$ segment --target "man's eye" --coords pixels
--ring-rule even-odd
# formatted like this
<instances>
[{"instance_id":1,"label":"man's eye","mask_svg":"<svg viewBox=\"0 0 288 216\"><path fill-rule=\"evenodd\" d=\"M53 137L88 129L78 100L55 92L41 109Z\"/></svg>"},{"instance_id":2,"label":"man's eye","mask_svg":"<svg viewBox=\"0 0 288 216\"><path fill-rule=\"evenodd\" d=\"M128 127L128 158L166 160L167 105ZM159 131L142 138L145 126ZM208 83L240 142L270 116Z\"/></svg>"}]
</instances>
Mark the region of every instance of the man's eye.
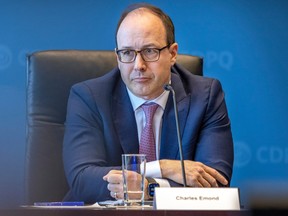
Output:
<instances>
[{"instance_id":1,"label":"man's eye","mask_svg":"<svg viewBox=\"0 0 288 216\"><path fill-rule=\"evenodd\" d=\"M155 49L152 48L148 48L144 50L144 53L149 55L150 54L155 54L156 50L155 52Z\"/></svg>"},{"instance_id":2,"label":"man's eye","mask_svg":"<svg viewBox=\"0 0 288 216\"><path fill-rule=\"evenodd\" d=\"M131 55L132 54L131 50L123 50L122 53L122 55Z\"/></svg>"}]
</instances>

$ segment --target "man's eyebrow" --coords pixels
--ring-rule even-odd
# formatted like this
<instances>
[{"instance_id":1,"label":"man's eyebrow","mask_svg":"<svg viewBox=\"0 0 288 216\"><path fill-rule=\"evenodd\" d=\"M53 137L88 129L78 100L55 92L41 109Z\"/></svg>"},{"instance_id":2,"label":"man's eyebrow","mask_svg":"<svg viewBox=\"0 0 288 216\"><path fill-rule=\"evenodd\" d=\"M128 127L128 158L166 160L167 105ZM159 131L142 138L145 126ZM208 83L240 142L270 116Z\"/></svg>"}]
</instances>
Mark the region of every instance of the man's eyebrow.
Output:
<instances>
[{"instance_id":1,"label":"man's eyebrow","mask_svg":"<svg viewBox=\"0 0 288 216\"><path fill-rule=\"evenodd\" d=\"M123 48L122 46L120 50L123 49L131 49L129 50L133 49L133 47L127 46L123 46Z\"/></svg>"},{"instance_id":2,"label":"man's eyebrow","mask_svg":"<svg viewBox=\"0 0 288 216\"><path fill-rule=\"evenodd\" d=\"M146 44L140 48L142 49L149 48L154 48L158 46L153 43L148 43L150 44ZM135 50L139 50L134 48L135 47L128 46L124 46L119 50L124 49Z\"/></svg>"},{"instance_id":3,"label":"man's eyebrow","mask_svg":"<svg viewBox=\"0 0 288 216\"><path fill-rule=\"evenodd\" d=\"M158 47L153 43L149 43L151 44L147 44L142 47L142 48L153 47Z\"/></svg>"}]
</instances>

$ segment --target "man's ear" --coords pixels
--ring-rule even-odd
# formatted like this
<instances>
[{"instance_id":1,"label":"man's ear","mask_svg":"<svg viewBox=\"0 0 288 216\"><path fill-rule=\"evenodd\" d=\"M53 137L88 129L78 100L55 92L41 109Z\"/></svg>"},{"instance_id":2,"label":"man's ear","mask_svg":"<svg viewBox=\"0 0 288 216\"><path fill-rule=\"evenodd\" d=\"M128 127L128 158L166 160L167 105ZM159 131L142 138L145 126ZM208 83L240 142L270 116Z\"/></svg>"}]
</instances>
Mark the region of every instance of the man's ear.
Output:
<instances>
[{"instance_id":1,"label":"man's ear","mask_svg":"<svg viewBox=\"0 0 288 216\"><path fill-rule=\"evenodd\" d=\"M120 61L119 62L118 56L116 52L117 49L115 47L114 51L116 60L117 60L117 66L120 71L119 65Z\"/></svg>"},{"instance_id":2,"label":"man's ear","mask_svg":"<svg viewBox=\"0 0 288 216\"><path fill-rule=\"evenodd\" d=\"M171 66L173 66L176 62L178 50L178 44L176 43L174 43L169 47L169 51L171 55Z\"/></svg>"}]
</instances>

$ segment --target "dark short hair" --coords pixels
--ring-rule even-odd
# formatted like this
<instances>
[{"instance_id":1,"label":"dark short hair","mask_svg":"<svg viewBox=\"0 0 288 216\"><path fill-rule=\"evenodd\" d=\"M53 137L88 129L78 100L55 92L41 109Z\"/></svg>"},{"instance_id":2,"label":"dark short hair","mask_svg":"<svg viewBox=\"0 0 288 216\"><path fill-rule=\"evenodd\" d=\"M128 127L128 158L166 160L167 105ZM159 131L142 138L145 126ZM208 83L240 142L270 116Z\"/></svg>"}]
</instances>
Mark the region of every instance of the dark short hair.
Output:
<instances>
[{"instance_id":1,"label":"dark short hair","mask_svg":"<svg viewBox=\"0 0 288 216\"><path fill-rule=\"evenodd\" d=\"M117 43L117 34L120 26L123 21L129 13L135 10L140 8L144 8L150 11L155 15L160 18L164 25L166 32L166 36L167 44L172 45L175 41L174 25L170 17L159 8L150 4L146 3L137 3L135 4L129 5L123 12L118 22L118 24L116 30L115 37L116 43L116 47L118 46Z\"/></svg>"}]
</instances>

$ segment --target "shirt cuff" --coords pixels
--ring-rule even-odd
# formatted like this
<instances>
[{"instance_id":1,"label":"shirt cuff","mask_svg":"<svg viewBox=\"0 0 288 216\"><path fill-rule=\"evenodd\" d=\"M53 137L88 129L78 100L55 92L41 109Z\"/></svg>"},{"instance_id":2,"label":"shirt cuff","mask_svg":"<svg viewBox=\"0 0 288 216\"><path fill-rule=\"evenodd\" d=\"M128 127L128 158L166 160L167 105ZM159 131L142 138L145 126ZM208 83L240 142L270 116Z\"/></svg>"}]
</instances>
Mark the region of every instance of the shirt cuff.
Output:
<instances>
[{"instance_id":1,"label":"shirt cuff","mask_svg":"<svg viewBox=\"0 0 288 216\"><path fill-rule=\"evenodd\" d=\"M166 179L164 179L154 178L157 183L158 183L160 187L170 187L170 184L168 180Z\"/></svg>"},{"instance_id":2,"label":"shirt cuff","mask_svg":"<svg viewBox=\"0 0 288 216\"><path fill-rule=\"evenodd\" d=\"M147 177L158 178L162 178L161 170L160 168L160 164L158 160L154 161L148 162L146 164L146 175Z\"/></svg>"},{"instance_id":3,"label":"shirt cuff","mask_svg":"<svg viewBox=\"0 0 288 216\"><path fill-rule=\"evenodd\" d=\"M148 162L146 164L146 176L149 177L154 178L156 182L161 186L159 187L170 187L169 181L166 179L162 179L161 169L160 168L160 164L158 160L154 161Z\"/></svg>"}]
</instances>

